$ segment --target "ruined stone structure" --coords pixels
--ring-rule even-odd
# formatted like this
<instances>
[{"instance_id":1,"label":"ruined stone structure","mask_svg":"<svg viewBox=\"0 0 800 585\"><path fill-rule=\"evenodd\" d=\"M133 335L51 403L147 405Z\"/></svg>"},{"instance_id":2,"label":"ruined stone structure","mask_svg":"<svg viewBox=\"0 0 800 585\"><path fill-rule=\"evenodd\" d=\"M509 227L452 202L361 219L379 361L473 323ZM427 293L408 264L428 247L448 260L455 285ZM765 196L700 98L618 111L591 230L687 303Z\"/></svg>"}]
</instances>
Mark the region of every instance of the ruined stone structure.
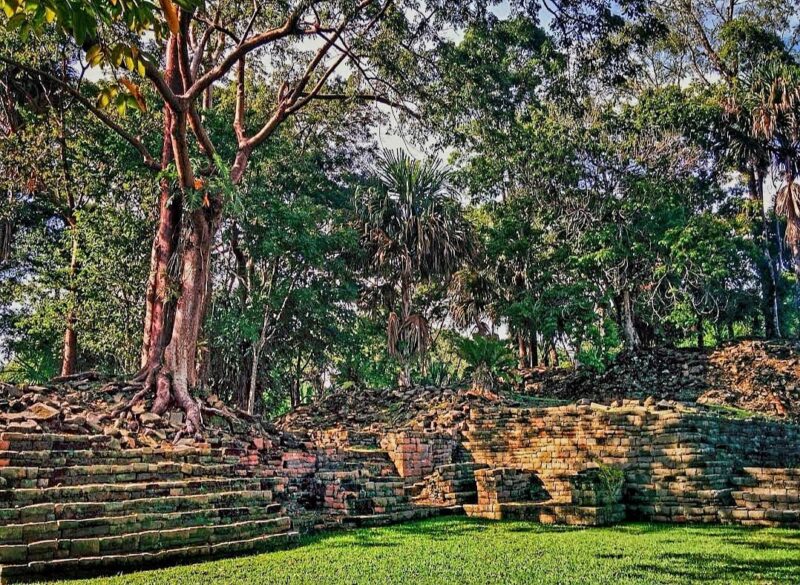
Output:
<instances>
[{"instance_id":1,"label":"ruined stone structure","mask_svg":"<svg viewBox=\"0 0 800 585\"><path fill-rule=\"evenodd\" d=\"M247 446L222 442L178 448L126 448L108 435L0 433L0 580L55 570L83 571L258 549L292 543L300 532L326 528L382 524L446 513L463 513L491 519L516 518L552 523L595 525L631 519L677 522L734 522L743 524L800 526L800 430L796 426L763 420L737 420L672 403L617 402L614 407L588 403L546 408L511 407L475 399L450 428L371 428L286 429L271 440L252 438ZM592 470L621 469L619 489L603 487Z\"/></svg>"},{"instance_id":2,"label":"ruined stone structure","mask_svg":"<svg viewBox=\"0 0 800 585\"><path fill-rule=\"evenodd\" d=\"M616 407L592 404L540 409L474 409L463 432L465 449L473 461L492 467L509 467L536 472L553 502L571 503L573 490L570 479L587 468L601 464L617 467L625 472L623 501L628 518L670 522L712 522L745 520L749 523L800 523L800 507L797 503L796 471L788 468L800 467L800 432L796 426L758 419L736 420L674 405L644 406L637 401L627 401ZM770 493L758 495L762 504L771 503L770 507L743 506L744 502L754 502L760 489ZM776 478L771 484L764 478Z\"/></svg>"}]
</instances>

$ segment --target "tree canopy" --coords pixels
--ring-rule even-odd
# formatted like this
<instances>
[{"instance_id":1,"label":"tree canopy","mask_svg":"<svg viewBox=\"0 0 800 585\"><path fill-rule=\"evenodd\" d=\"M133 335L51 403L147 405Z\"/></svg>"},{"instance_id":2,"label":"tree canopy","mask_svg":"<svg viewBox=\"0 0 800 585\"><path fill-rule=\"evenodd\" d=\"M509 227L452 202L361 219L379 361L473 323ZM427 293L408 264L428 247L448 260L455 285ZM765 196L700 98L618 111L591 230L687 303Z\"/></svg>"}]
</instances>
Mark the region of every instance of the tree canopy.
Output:
<instances>
[{"instance_id":1,"label":"tree canopy","mask_svg":"<svg viewBox=\"0 0 800 585\"><path fill-rule=\"evenodd\" d=\"M132 379L133 403L150 396L156 413L177 405L188 413L185 434L203 433L197 400L211 392L243 410L273 414L320 397L331 387L469 381L489 387L512 382L510 354L519 368L572 366L604 369L617 353L658 345L712 345L741 336L796 337L800 304L800 70L797 17L786 3L751 1L531 1L301 0L289 2L0 0L0 185L0 378L32 382L94 368Z\"/></svg>"}]
</instances>

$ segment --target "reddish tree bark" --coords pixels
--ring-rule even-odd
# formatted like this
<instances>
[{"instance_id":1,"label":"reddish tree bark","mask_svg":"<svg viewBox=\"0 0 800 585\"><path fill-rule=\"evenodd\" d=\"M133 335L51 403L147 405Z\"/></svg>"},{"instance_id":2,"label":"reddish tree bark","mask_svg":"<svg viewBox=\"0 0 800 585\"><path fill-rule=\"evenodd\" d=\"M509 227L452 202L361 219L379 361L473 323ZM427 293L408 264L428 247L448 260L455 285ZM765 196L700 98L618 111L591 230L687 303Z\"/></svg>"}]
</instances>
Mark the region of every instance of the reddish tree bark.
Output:
<instances>
[{"instance_id":1,"label":"reddish tree bark","mask_svg":"<svg viewBox=\"0 0 800 585\"><path fill-rule=\"evenodd\" d=\"M65 317L65 329L62 358L61 376L70 376L76 372L78 345L78 337L76 328L77 320L78 288L76 280L78 272L79 252L78 227L76 213L76 202L74 194L67 154L67 143L64 114L63 108L59 112L59 141L61 162L66 188L66 209L63 215L71 242L70 263L68 275L68 307Z\"/></svg>"},{"instance_id":2,"label":"reddish tree bark","mask_svg":"<svg viewBox=\"0 0 800 585\"><path fill-rule=\"evenodd\" d=\"M174 189L167 178L162 178L160 187L159 208L159 220L151 254L151 266L148 280L141 361L142 372L146 373L159 365L170 338L174 313L174 290L171 286L169 267L178 245L182 212L182 197L179 190ZM167 55L164 80L173 92L180 92L182 88L177 55L177 38L171 35L167 47ZM174 160L172 138L172 126L175 115L170 105L164 103L163 143L161 161L161 169L165 171Z\"/></svg>"}]
</instances>

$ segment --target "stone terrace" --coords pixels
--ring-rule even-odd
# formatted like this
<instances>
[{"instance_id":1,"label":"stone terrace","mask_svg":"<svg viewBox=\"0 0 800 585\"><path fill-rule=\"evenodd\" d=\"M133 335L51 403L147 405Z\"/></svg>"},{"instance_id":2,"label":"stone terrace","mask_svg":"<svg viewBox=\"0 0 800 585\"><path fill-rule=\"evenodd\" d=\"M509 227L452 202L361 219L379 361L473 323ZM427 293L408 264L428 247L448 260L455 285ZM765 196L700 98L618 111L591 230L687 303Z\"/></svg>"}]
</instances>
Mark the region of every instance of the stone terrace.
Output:
<instances>
[{"instance_id":1,"label":"stone terrace","mask_svg":"<svg viewBox=\"0 0 800 585\"><path fill-rule=\"evenodd\" d=\"M255 466L244 465L248 454L203 445L177 449L122 449L116 440L108 436L1 433L0 438L0 580L58 570L83 571L178 560L201 555L229 554L265 546L284 545L296 539L291 520L273 498L285 488L286 480Z\"/></svg>"},{"instance_id":2,"label":"stone terrace","mask_svg":"<svg viewBox=\"0 0 800 585\"><path fill-rule=\"evenodd\" d=\"M465 450L474 462L491 467L507 467L536 472L553 502L571 503L573 491L571 480L580 472L601 463L623 469L625 476L623 500L628 517L670 522L713 522L757 519L762 523L796 523L799 518L797 468L800 464L800 430L797 426L757 419L735 420L668 403L644 406L638 401L624 401L613 407L596 404L571 405L544 409L492 408L473 409L463 431Z\"/></svg>"}]
</instances>

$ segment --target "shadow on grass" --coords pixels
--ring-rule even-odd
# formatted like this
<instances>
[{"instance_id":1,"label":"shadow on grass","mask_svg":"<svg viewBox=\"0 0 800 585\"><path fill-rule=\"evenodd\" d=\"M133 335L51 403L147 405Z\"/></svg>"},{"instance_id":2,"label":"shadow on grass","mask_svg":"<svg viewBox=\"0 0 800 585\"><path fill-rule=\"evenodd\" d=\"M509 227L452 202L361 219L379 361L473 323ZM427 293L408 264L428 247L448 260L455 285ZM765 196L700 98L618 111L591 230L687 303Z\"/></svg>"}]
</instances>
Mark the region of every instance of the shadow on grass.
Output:
<instances>
[{"instance_id":1,"label":"shadow on grass","mask_svg":"<svg viewBox=\"0 0 800 585\"><path fill-rule=\"evenodd\" d=\"M734 556L721 553L667 553L661 557L661 562L656 568L651 564L638 563L631 567L629 575L635 579L646 581L651 578L655 569L660 574L686 580L690 582L739 582L744 580L756 582L774 582L792 584L800 583L800 555L794 559L750 559L744 560L747 556L743 550L743 554ZM796 551L791 547L783 547L788 551Z\"/></svg>"}]
</instances>

